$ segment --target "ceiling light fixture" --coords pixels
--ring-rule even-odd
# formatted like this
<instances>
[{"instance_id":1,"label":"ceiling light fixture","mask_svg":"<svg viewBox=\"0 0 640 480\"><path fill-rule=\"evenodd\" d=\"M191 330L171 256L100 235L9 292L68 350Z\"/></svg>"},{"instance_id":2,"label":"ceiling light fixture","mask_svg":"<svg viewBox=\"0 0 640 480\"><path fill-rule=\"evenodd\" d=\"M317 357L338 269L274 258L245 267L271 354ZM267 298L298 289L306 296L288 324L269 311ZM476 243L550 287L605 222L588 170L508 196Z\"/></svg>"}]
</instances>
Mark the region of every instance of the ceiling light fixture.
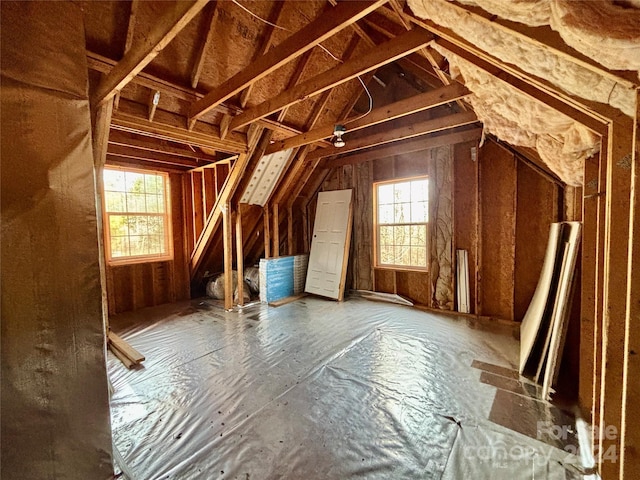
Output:
<instances>
[{"instance_id":1,"label":"ceiling light fixture","mask_svg":"<svg viewBox=\"0 0 640 480\"><path fill-rule=\"evenodd\" d=\"M333 142L333 145L338 148L343 147L345 146L345 142L342 138L342 134L346 133L346 128L345 126L340 124L336 124L334 128L334 134L335 138Z\"/></svg>"}]
</instances>

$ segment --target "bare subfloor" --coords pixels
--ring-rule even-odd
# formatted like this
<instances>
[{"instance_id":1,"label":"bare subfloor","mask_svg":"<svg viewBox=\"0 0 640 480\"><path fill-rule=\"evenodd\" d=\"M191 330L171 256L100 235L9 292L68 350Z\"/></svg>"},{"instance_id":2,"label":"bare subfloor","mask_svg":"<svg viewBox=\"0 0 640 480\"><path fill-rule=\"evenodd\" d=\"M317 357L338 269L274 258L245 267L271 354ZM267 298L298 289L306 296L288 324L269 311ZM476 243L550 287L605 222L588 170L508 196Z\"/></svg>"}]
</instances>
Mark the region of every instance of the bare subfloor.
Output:
<instances>
[{"instance_id":1,"label":"bare subfloor","mask_svg":"<svg viewBox=\"0 0 640 480\"><path fill-rule=\"evenodd\" d=\"M277 308L259 305L238 312L228 312L199 300L143 310L111 319L113 329L147 357L141 369L128 371L111 353L107 363L114 392L111 400L114 443L124 462L123 470L136 479L354 479L582 479L572 417L534 398L537 389L513 372L519 350L516 339L469 328L463 322L401 306L351 298L342 303L308 297Z\"/></svg>"}]
</instances>

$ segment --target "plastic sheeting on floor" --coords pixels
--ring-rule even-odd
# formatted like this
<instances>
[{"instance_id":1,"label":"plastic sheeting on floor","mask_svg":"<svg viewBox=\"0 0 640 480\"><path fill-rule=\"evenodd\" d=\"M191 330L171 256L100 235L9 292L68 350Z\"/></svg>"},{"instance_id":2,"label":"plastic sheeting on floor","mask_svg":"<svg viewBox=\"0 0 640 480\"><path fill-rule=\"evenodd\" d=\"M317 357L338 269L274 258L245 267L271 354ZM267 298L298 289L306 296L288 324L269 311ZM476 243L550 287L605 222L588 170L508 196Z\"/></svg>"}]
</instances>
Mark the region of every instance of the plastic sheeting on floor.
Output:
<instances>
[{"instance_id":1,"label":"plastic sheeting on floor","mask_svg":"<svg viewBox=\"0 0 640 480\"><path fill-rule=\"evenodd\" d=\"M143 369L129 371L110 354L108 366L113 385L112 418L114 442L136 479L414 479L582 479L574 436L564 439L556 432L573 432L572 420L557 409L530 397L537 389L517 376L518 342L511 338L468 328L463 321L429 314L407 307L351 298L341 303L309 297L278 308L259 305L241 312L226 312L197 301L149 309L112 319L112 328L146 356Z\"/></svg>"}]
</instances>

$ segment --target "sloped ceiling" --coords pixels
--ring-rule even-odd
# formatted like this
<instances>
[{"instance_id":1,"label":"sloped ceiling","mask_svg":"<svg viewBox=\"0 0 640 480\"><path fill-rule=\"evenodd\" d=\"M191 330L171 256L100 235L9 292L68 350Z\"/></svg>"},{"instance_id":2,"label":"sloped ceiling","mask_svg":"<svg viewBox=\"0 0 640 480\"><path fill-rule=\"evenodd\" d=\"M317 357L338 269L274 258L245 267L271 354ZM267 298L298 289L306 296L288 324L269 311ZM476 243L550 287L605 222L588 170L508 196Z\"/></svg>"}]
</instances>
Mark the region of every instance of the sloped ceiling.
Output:
<instances>
[{"instance_id":1,"label":"sloped ceiling","mask_svg":"<svg viewBox=\"0 0 640 480\"><path fill-rule=\"evenodd\" d=\"M487 74L471 63L463 60L442 45L434 47L449 60L452 77L461 79L474 94L469 99L488 132L514 145L536 148L544 162L569 185L582 185L582 161L599 149L599 137L581 125L536 100L521 94L511 85ZM598 74L595 70L513 34L485 15L462 8L458 4L444 0L408 0L408 4L416 16L432 21L451 30L485 52L528 73L545 80L571 95L613 107L631 117L634 113L635 86L630 82L624 82L612 75ZM519 1L515 0L464 0L460 3L478 6L493 15L530 26L549 26L558 33L567 44L607 68L618 70L640 70L640 5L631 2L546 0Z\"/></svg>"}]
</instances>

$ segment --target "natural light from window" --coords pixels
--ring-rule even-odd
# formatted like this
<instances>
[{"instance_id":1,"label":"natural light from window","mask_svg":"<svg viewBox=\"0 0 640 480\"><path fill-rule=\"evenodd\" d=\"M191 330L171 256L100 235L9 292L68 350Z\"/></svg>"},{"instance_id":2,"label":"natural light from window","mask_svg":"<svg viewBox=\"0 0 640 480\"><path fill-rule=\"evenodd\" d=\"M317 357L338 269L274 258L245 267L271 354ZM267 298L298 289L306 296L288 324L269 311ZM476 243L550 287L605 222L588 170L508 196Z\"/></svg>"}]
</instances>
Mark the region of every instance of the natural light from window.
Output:
<instances>
[{"instance_id":1,"label":"natural light from window","mask_svg":"<svg viewBox=\"0 0 640 480\"><path fill-rule=\"evenodd\" d=\"M428 195L428 177L416 177L410 179L388 182L374 183L376 240L376 266L421 269L427 269Z\"/></svg>"},{"instance_id":2,"label":"natural light from window","mask_svg":"<svg viewBox=\"0 0 640 480\"><path fill-rule=\"evenodd\" d=\"M164 173L111 168L104 168L104 179L105 243L108 262L132 262L167 259L171 257L169 208L168 201L168 175Z\"/></svg>"}]
</instances>

